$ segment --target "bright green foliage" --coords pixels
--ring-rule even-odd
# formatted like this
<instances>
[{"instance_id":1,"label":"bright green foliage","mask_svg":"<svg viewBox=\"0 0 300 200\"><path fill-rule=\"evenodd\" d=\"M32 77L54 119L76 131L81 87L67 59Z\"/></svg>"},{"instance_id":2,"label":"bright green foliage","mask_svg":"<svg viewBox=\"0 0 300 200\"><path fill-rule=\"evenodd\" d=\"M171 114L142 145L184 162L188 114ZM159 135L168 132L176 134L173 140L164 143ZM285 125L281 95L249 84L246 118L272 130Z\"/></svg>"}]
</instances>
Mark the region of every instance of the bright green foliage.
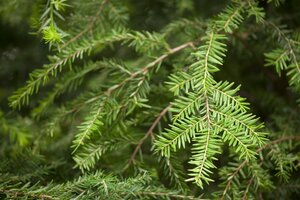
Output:
<instances>
[{"instance_id":1,"label":"bright green foliage","mask_svg":"<svg viewBox=\"0 0 300 200\"><path fill-rule=\"evenodd\" d=\"M84 144L84 140L90 138L91 134L95 133L103 125L102 121L103 109L103 105L104 105L106 100L100 98L99 101L92 106L92 111L91 111L89 116L86 117L84 121L78 128L80 132L81 133L77 134L73 142L74 144L74 151L76 151L79 146Z\"/></svg>"},{"instance_id":2,"label":"bright green foliage","mask_svg":"<svg viewBox=\"0 0 300 200\"><path fill-rule=\"evenodd\" d=\"M218 34L213 31L208 31L206 35L202 39L204 45L200 46L193 55L198 60L189 67L190 75L182 72L178 77L174 75L170 79L174 82L168 83L172 86L171 90L175 92L175 96L179 94L180 88L184 91L174 103L172 110L175 113L172 127L158 139L156 143L157 149L163 155L169 157L172 149L174 152L178 148L185 147L187 142L193 144L190 164L195 166L189 175L193 177L187 180L195 181L201 188L204 182L214 181L208 177L212 173L211 168L216 168L212 161L217 159L214 155L220 153L220 141L227 142L230 146L235 147L235 151L240 154L240 158L253 159L255 154L254 149L265 143L265 134L259 131L263 126L257 123L258 119L254 116L247 113L247 105L241 97L235 95L238 89L231 89L232 85L227 82L216 82L213 77L213 73L219 71L218 65L222 65L226 50L226 45L222 42L226 39L225 35ZM218 16L221 20L216 21L217 26L223 29L227 32L233 32L229 27L237 28L242 19L239 8L228 7L225 11Z\"/></svg>"},{"instance_id":3,"label":"bright green foliage","mask_svg":"<svg viewBox=\"0 0 300 200\"><path fill-rule=\"evenodd\" d=\"M295 0L235 0L218 2L189 0L152 1L116 0L58 0L36 1L12 0L6 3L0 3L1 32L10 42L1 41L0 78L0 199L184 199L295 199L299 193L299 180L295 178L299 173L299 109L295 102L300 90L300 64L299 1ZM26 38L28 32L33 33L37 41Z\"/></svg>"},{"instance_id":4,"label":"bright green foliage","mask_svg":"<svg viewBox=\"0 0 300 200\"><path fill-rule=\"evenodd\" d=\"M172 198L197 200L201 200L201 198L195 198L191 196L184 196L177 193L179 192L170 191L162 187L148 187L147 185L151 182L151 178L146 174L132 178L126 179L121 181L111 175L104 175L103 172L96 172L96 173L85 175L72 182L68 182L64 184L58 185L49 184L45 187L42 188L36 185L32 186L26 185L16 191L14 188L19 184L8 181L4 185L0 185L3 189L0 191L5 191L9 198L30 199L70 199L79 197L82 199L106 198L114 200L117 199L131 199L138 198L149 199L153 198L168 199Z\"/></svg>"}]
</instances>

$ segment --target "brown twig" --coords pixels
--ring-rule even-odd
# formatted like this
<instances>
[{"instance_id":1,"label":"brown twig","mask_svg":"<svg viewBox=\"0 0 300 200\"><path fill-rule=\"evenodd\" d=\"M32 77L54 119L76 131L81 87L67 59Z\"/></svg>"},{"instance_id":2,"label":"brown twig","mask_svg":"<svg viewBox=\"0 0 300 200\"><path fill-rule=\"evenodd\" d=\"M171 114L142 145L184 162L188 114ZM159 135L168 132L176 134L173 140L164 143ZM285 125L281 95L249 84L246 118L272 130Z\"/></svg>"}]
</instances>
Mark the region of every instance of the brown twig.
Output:
<instances>
[{"instance_id":1,"label":"brown twig","mask_svg":"<svg viewBox=\"0 0 300 200\"><path fill-rule=\"evenodd\" d=\"M252 176L250 180L248 182L247 186L243 195L243 196L242 200L247 200L247 194L252 183L254 178L254 176Z\"/></svg>"},{"instance_id":2,"label":"brown twig","mask_svg":"<svg viewBox=\"0 0 300 200\"><path fill-rule=\"evenodd\" d=\"M254 179L254 175L252 175L252 176L249 180L243 195L242 200L247 200L247 194L250 188L251 184L252 184ZM264 161L263 158L259 164L259 166L263 166L262 165Z\"/></svg>"},{"instance_id":3,"label":"brown twig","mask_svg":"<svg viewBox=\"0 0 300 200\"><path fill-rule=\"evenodd\" d=\"M100 14L104 7L107 2L108 4L108 0L103 0L97 12L93 18L92 18L91 22L87 25L85 29L69 40L61 46L61 49L65 47L71 43L75 41L87 32L93 29L94 26L97 20L99 14Z\"/></svg>"},{"instance_id":4,"label":"brown twig","mask_svg":"<svg viewBox=\"0 0 300 200\"><path fill-rule=\"evenodd\" d=\"M150 70L148 69L150 69L155 66L161 62L169 56L178 52L188 47L195 48L194 43L195 42L190 41L178 46L171 49L166 53L162 55L141 69L133 73L127 78L125 79L121 82L112 86L105 91L104 94L107 94L105 95L110 96L112 92L113 92L117 89L123 86L129 81L141 74L144 74ZM74 108L66 112L71 113L78 111L82 106L83 105L88 104L94 102L99 99L102 95L103 94L100 94L82 103L77 104Z\"/></svg>"},{"instance_id":5,"label":"brown twig","mask_svg":"<svg viewBox=\"0 0 300 200\"><path fill-rule=\"evenodd\" d=\"M149 136L153 135L153 131L157 125L160 121L161 119L167 112L171 107L171 104L169 104L166 108L165 107L157 117L147 132L144 136L139 142L134 151L128 163L128 166L132 163L134 162L136 156L142 145Z\"/></svg>"},{"instance_id":6,"label":"brown twig","mask_svg":"<svg viewBox=\"0 0 300 200\"><path fill-rule=\"evenodd\" d=\"M268 143L256 150L257 154L258 153L262 151L270 146L271 146L278 143L288 140L300 140L300 136L285 136L273 141L272 141ZM224 200L225 195L230 186L233 179L237 174L248 162L247 160L244 160L236 169L228 179L227 183L222 195L221 200Z\"/></svg>"},{"instance_id":7,"label":"brown twig","mask_svg":"<svg viewBox=\"0 0 300 200\"><path fill-rule=\"evenodd\" d=\"M128 78L124 79L121 83L116 84L107 89L104 93L108 96L110 96L112 92L126 84L126 83L134 78L139 75L142 74L146 73L151 68L155 66L161 62L169 56L182 50L188 47L195 48L194 45L194 43L190 41L190 42L185 43L169 50L167 53L159 57L141 69L131 74ZM99 98L99 96L93 97L95 98L90 99L86 102L84 103L91 103L95 101ZM74 110L73 108L71 112ZM77 105L76 108L78 107ZM101 94L100 96L102 96Z\"/></svg>"},{"instance_id":8,"label":"brown twig","mask_svg":"<svg viewBox=\"0 0 300 200\"><path fill-rule=\"evenodd\" d=\"M115 85L114 85L107 90L106 93L106 94L110 95L113 91L121 87L129 81L141 74L143 74L149 71L149 69L150 69L155 66L161 62L169 56L182 50L188 47L194 47L193 42L188 42L181 45L171 49L165 54L159 57L141 69L131 74L132 75L125 79L120 83Z\"/></svg>"}]
</instances>

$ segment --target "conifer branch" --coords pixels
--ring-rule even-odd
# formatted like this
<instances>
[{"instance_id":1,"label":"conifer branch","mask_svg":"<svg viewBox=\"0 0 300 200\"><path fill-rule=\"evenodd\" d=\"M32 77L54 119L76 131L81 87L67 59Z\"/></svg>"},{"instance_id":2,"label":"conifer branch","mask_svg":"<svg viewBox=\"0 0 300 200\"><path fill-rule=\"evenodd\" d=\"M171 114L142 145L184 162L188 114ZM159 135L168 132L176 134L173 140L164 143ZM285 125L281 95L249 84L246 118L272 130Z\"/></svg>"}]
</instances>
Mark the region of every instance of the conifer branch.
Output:
<instances>
[{"instance_id":1,"label":"conifer branch","mask_svg":"<svg viewBox=\"0 0 300 200\"><path fill-rule=\"evenodd\" d=\"M65 50L62 57L55 57L55 62L47 65L45 65L43 69L36 69L30 74L30 78L27 82L25 86L17 90L9 99L11 107L16 108L20 108L21 106L29 103L29 96L37 92L40 86L45 84L48 80L50 75L55 77L58 72L62 71L62 67L66 65L68 62L72 63L77 58L82 58L83 54L91 51L96 45L123 40L129 36L126 31L122 30L121 32L112 31L109 35L103 38L99 38L88 43L86 42L81 46Z\"/></svg>"},{"instance_id":2,"label":"conifer branch","mask_svg":"<svg viewBox=\"0 0 300 200\"><path fill-rule=\"evenodd\" d=\"M171 49L165 54L164 54L148 64L144 67L137 71L129 74L130 76L126 78L121 82L110 87L104 92L89 99L83 102L77 104L73 106L73 108L65 112L65 116L66 115L76 112L86 105L97 101L104 96L108 99L114 91L122 87L127 83L132 80L136 77L142 74L145 75L150 69L154 67L158 64L160 63L169 56L189 47L194 47L194 43L192 42L187 42L183 44L178 46Z\"/></svg>"},{"instance_id":3,"label":"conifer branch","mask_svg":"<svg viewBox=\"0 0 300 200\"><path fill-rule=\"evenodd\" d=\"M200 162L195 171L196 171L195 182L201 187L203 187L202 179L207 181L210 179L206 178L205 179L205 174L207 174L207 171L210 172L207 170L205 170L204 167L208 163L207 159L209 158L208 152L210 149L209 150L209 145L211 138L211 126L212 124L210 120L210 109L206 92L205 91L205 96L206 116L204 117L207 121L207 132L205 136L205 142L204 147L201 151L200 150L198 155L196 154L195 156L201 156L201 158L199 160ZM197 148L196 150L198 150Z\"/></svg>"},{"instance_id":4,"label":"conifer branch","mask_svg":"<svg viewBox=\"0 0 300 200\"><path fill-rule=\"evenodd\" d=\"M72 43L78 39L86 33L92 30L98 18L98 17L104 8L106 3L107 4L110 1L108 0L103 0L100 5L98 10L91 20L89 24L87 25L85 29L72 38L70 39L66 42L60 47L62 49L67 46L71 43Z\"/></svg>"},{"instance_id":5,"label":"conifer branch","mask_svg":"<svg viewBox=\"0 0 300 200\"><path fill-rule=\"evenodd\" d=\"M169 56L182 50L188 47L193 47L193 42L188 42L181 45L171 49L165 54L162 55L141 69L133 73L127 78L118 84L114 85L108 89L105 93L109 96L112 92L126 84L127 82L131 80L137 76L141 74L147 73L149 70L155 66L160 63Z\"/></svg>"},{"instance_id":6,"label":"conifer branch","mask_svg":"<svg viewBox=\"0 0 300 200\"><path fill-rule=\"evenodd\" d=\"M129 160L128 165L131 165L134 161L137 154L145 140L150 136L153 135L153 131L160 121L162 117L166 114L171 107L172 106L171 104L169 105L160 112L162 113L160 113L152 124L148 131L147 132L144 136L138 143L138 144L135 149Z\"/></svg>"},{"instance_id":7,"label":"conifer branch","mask_svg":"<svg viewBox=\"0 0 300 200\"><path fill-rule=\"evenodd\" d=\"M131 75L120 83L112 86L106 90L105 94L106 98L104 99L108 99L115 90L122 87L128 82L133 79L137 76L141 74L146 74L151 68L155 66L169 56L182 50L188 47L193 47L193 43L192 42L188 42L176 47L171 49L165 54L159 57L155 60L150 63L140 70L136 71L135 73L131 73ZM80 145L83 144L83 140L90 137L91 133L98 129L99 125L103 125L101 121L99 121L99 117L103 108L99 107L96 111L92 112L95 113L91 119L86 119L89 121L85 121L81 126L80 130L84 131L76 135L76 139L74 141L74 148L73 153L77 150ZM159 121L155 121L155 122L141 141L135 150L129 162L130 165L134 160L136 155L142 144L152 132L156 125ZM94 100L98 99L98 97L94 97L93 100ZM92 100L90 99L87 101L91 102ZM163 111L165 115L165 112L169 109Z\"/></svg>"},{"instance_id":8,"label":"conifer branch","mask_svg":"<svg viewBox=\"0 0 300 200\"><path fill-rule=\"evenodd\" d=\"M286 136L279 138L268 143L256 150L256 153L258 153L262 151L267 148L268 148L273 145L279 143L289 140L300 140L300 136ZM244 160L236 169L229 177L227 181L227 183L222 195L221 200L223 200L224 199L228 189L230 188L231 183L234 178L239 172L248 162L248 160Z\"/></svg>"},{"instance_id":9,"label":"conifer branch","mask_svg":"<svg viewBox=\"0 0 300 200\"><path fill-rule=\"evenodd\" d=\"M266 6L259 0L233 0L224 5L206 3L208 13L213 10L222 10L219 14L206 20L194 18L193 14L199 11L194 0L177 1L173 4L162 2L144 2L109 0L53 0L41 1L11 0L7 3L0 3L0 12L5 24L24 19L34 25L54 54L42 51L36 54L32 52L38 44L30 43L26 51L14 41L12 51L4 49L4 62L0 60L0 66L10 64L0 72L4 78L10 77L0 85L0 100L6 97L15 86L19 85L29 68L19 69L14 64L43 61L45 52L49 60L39 69L34 69L29 75L28 81L9 98L9 106L15 109L27 106L20 111L10 112L4 104L0 114L0 198L17 199L175 199L200 199L205 196L193 196L199 193L198 189L208 191L206 198L236 199L259 198L290 198L298 188L282 187L282 181L298 186L300 181L291 179L299 166L298 148L300 137L290 135L299 125L297 118L299 112L290 101L294 91L300 92L300 34L297 28L298 15L294 7L286 12L284 7L278 12L274 6ZM286 71L292 91L284 91L285 77L278 79L268 70L258 69L261 64L274 67L279 75ZM223 79L229 77L237 82L250 84L251 94L241 90L241 86ZM242 97L244 93L255 102L253 110L259 115L254 115L246 98ZM277 6L286 0L267 0L266 4L274 1ZM30 98L40 91L41 100ZM149 143L152 153L143 151ZM152 108L164 106L157 113ZM277 20L287 24L277 25ZM25 45L26 36L20 44ZM269 142L268 135L275 139ZM50 133L51 137L45 137L45 133ZM106 170L107 174L95 169ZM172 120L165 125L165 119ZM35 55L29 60L27 55ZM220 183L218 189L214 182ZM146 128L145 134L139 133ZM287 92L289 98L283 98ZM267 121L260 121L260 116Z\"/></svg>"},{"instance_id":10,"label":"conifer branch","mask_svg":"<svg viewBox=\"0 0 300 200\"><path fill-rule=\"evenodd\" d=\"M249 191L250 187L253 182L254 178L254 175L252 175L248 182L246 186L246 188L243 194L242 200L247 200L247 194ZM260 167L263 163L263 160L262 159L259 165Z\"/></svg>"},{"instance_id":11,"label":"conifer branch","mask_svg":"<svg viewBox=\"0 0 300 200\"><path fill-rule=\"evenodd\" d=\"M209 33L209 39L208 44L205 55L204 60L204 76L202 86L203 84L203 89L205 90L206 106L208 106L208 102L207 93L206 94L207 90L206 86L207 78L208 74L209 76L208 67L208 61L210 53L212 47L212 43L214 38L214 32L210 32L212 33Z\"/></svg>"},{"instance_id":12,"label":"conifer branch","mask_svg":"<svg viewBox=\"0 0 300 200\"><path fill-rule=\"evenodd\" d=\"M72 153L75 153L80 146L83 145L85 139L89 139L91 134L100 128L98 127L104 124L103 123L101 120L103 113L102 113L104 108L103 108L107 100L107 98L103 98L105 99L100 100L100 102L95 104L90 116L87 116L84 122L78 127L80 131L80 133L75 136L75 140L73 141L74 145L73 144L74 149Z\"/></svg>"},{"instance_id":13,"label":"conifer branch","mask_svg":"<svg viewBox=\"0 0 300 200\"><path fill-rule=\"evenodd\" d=\"M285 33L277 26L272 22L266 21L265 20L265 24L270 26L274 29L276 34L277 34L279 39L283 42L283 50L279 50L275 50L271 53L265 54L268 62L266 65L275 65L276 67L277 73L278 71L280 75L280 70L282 70L286 68L289 70L288 73L290 85L292 85L296 86L299 84L300 80L300 70L299 61L297 58L293 45L294 45L294 41L290 39L289 38L286 33ZM287 60L292 62L292 64L286 64ZM281 54L277 54L281 51L282 51Z\"/></svg>"},{"instance_id":14,"label":"conifer branch","mask_svg":"<svg viewBox=\"0 0 300 200\"><path fill-rule=\"evenodd\" d=\"M119 83L112 86L107 89L104 93L108 97L116 90L124 86L125 84L133 79L139 75L144 74L146 74L150 69L154 67L158 64L160 63L169 56L178 52L186 48L191 47L193 48L194 46L193 42L187 42L183 44L178 46L171 49L165 54L162 55L139 70L133 73L130 73L130 76ZM101 95L90 99L85 103L91 103L97 100Z\"/></svg>"},{"instance_id":15,"label":"conifer branch","mask_svg":"<svg viewBox=\"0 0 300 200\"><path fill-rule=\"evenodd\" d=\"M234 10L235 11L231 13L229 17L228 19L227 17L227 19L223 27L222 26L223 30L229 30L231 29L228 29L228 28L231 22L232 23L233 23L233 19L236 18L240 19L241 17L240 12L243 6L242 4ZM227 31L229 32L231 31Z\"/></svg>"}]
</instances>

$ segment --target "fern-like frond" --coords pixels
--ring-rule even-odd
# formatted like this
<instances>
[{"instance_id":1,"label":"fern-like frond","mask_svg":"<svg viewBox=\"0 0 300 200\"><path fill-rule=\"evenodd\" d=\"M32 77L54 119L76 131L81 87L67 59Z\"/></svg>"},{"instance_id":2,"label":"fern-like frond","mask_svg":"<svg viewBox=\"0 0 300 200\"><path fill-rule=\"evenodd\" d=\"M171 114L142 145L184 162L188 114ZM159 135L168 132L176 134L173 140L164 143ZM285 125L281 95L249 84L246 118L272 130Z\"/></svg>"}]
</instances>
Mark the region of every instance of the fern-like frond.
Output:
<instances>
[{"instance_id":1,"label":"fern-like frond","mask_svg":"<svg viewBox=\"0 0 300 200\"><path fill-rule=\"evenodd\" d=\"M234 108L235 110L239 110L243 112L248 110L249 109L248 107L249 103L245 101L246 99L236 95L240 88L240 86L236 87L237 88L232 89L232 87L234 83L230 83L226 81L224 82L220 82L215 85L213 91L213 98L212 98L216 103L217 106L226 106Z\"/></svg>"},{"instance_id":2,"label":"fern-like frond","mask_svg":"<svg viewBox=\"0 0 300 200\"><path fill-rule=\"evenodd\" d=\"M125 44L126 42L129 47L134 47L137 52L145 53L149 55L149 54L162 48L165 49L169 49L169 47L167 43L164 39L164 35L157 33L144 32L132 31L127 34L127 38L129 38L124 41Z\"/></svg>"},{"instance_id":3,"label":"fern-like frond","mask_svg":"<svg viewBox=\"0 0 300 200\"><path fill-rule=\"evenodd\" d=\"M194 138L196 133L198 132L202 132L205 128L205 123L203 119L199 119L195 117L191 117L193 118L185 118L181 120L177 120L176 124L170 125L171 129L167 129L167 131L160 136L159 136L158 140L155 141L156 151L161 153L163 156L170 157L171 151L176 151L177 148L185 148L186 142L190 143L192 139L193 138Z\"/></svg>"},{"instance_id":4,"label":"fern-like frond","mask_svg":"<svg viewBox=\"0 0 300 200\"><path fill-rule=\"evenodd\" d=\"M68 49L64 49L61 53L59 57L55 56L51 58L51 64L46 65L41 69L37 69L33 71L30 75L30 77L25 86L17 90L9 99L11 107L16 108L20 108L21 106L29 103L29 98L33 93L37 93L40 86L45 84L51 76L56 76L61 70L62 72L62 67L68 63L72 63L78 58L82 59L83 54L91 52L91 51L95 46L125 39L128 36L126 30L120 31L113 31L105 37L101 36L96 37L93 41L82 41L79 45L73 46L68 47Z\"/></svg>"},{"instance_id":5,"label":"fern-like frond","mask_svg":"<svg viewBox=\"0 0 300 200\"><path fill-rule=\"evenodd\" d=\"M198 61L191 65L191 69L193 72L192 76L194 77L195 87L195 89L201 88L203 91L210 90L216 82L212 77L212 73L213 73L220 70L215 66L218 65L222 65L223 61L224 54L226 50L225 47L226 45L220 41L225 39L226 37L224 35L213 33L215 32L208 32L206 36L203 37L205 44L199 47L196 53L192 54L197 58Z\"/></svg>"},{"instance_id":6,"label":"fern-like frond","mask_svg":"<svg viewBox=\"0 0 300 200\"><path fill-rule=\"evenodd\" d=\"M74 148L73 152L75 152L80 146L84 144L85 140L90 139L91 135L96 132L101 133L100 130L100 128L103 124L102 120L104 112L103 114L103 112L106 100L106 98L102 98L92 106L90 114L86 116L86 117L80 126L78 126L79 132L79 133L75 135L75 137L73 141L73 148Z\"/></svg>"},{"instance_id":7,"label":"fern-like frond","mask_svg":"<svg viewBox=\"0 0 300 200\"><path fill-rule=\"evenodd\" d=\"M251 151L252 142L251 138L250 138L241 131L236 128L237 127L231 126L231 122L226 122L225 120L218 123L220 124L212 123L212 124L218 132L223 132L222 137L222 138L226 143L228 140L229 146L235 147L235 151L240 154L240 158L253 159L255 154L255 153L252 149Z\"/></svg>"},{"instance_id":8,"label":"fern-like frond","mask_svg":"<svg viewBox=\"0 0 300 200\"><path fill-rule=\"evenodd\" d=\"M286 70L288 67L288 63L290 59L286 50L280 49L276 49L271 52L265 54L266 67L267 66L275 65L276 71L279 75L281 75L281 71Z\"/></svg>"},{"instance_id":9,"label":"fern-like frond","mask_svg":"<svg viewBox=\"0 0 300 200\"><path fill-rule=\"evenodd\" d=\"M170 88L170 92L171 90L176 96L179 95L180 91L182 90L186 93L188 93L189 90L194 88L193 84L192 86L193 80L192 82L193 76L185 72L179 72L175 74L173 74L169 77L170 81L166 82Z\"/></svg>"},{"instance_id":10,"label":"fern-like frond","mask_svg":"<svg viewBox=\"0 0 300 200\"><path fill-rule=\"evenodd\" d=\"M206 25L202 20L195 18L197 19L187 19L183 18L175 21L169 24L162 30L162 34L164 34L166 38L167 37L174 34L184 32L185 34L189 34L189 35L195 32L195 33L204 32L205 28L206 30Z\"/></svg>"},{"instance_id":11,"label":"fern-like frond","mask_svg":"<svg viewBox=\"0 0 300 200\"><path fill-rule=\"evenodd\" d=\"M103 154L116 150L121 149L131 144L132 140L131 139L133 138L119 137L118 138L110 139L101 138L100 140L95 143L90 143L84 146L80 152L77 152L75 156L72 158L74 159L76 163L76 167L80 168L82 172L83 171L88 171L92 169L95 165L98 160L100 159Z\"/></svg>"},{"instance_id":12,"label":"fern-like frond","mask_svg":"<svg viewBox=\"0 0 300 200\"><path fill-rule=\"evenodd\" d=\"M266 138L265 137L267 134L263 132L257 131L264 127L262 123L258 123L258 118L255 116L251 114L243 112L236 111L232 111L231 109L227 107L228 108L222 107L224 108L218 108L214 109L213 107L212 111L217 121L228 120L229 122L228 126L230 126L234 125L236 129L236 131L240 131L252 141L251 143L262 146L261 145L265 142Z\"/></svg>"},{"instance_id":13,"label":"fern-like frond","mask_svg":"<svg viewBox=\"0 0 300 200\"><path fill-rule=\"evenodd\" d=\"M243 8L244 6L242 2L241 5L237 4L234 4L227 7L224 11L219 14L217 19L216 21L216 25L218 29L223 30L228 33L232 33L234 29L238 28L239 24L243 21L242 13L244 10Z\"/></svg>"},{"instance_id":14,"label":"fern-like frond","mask_svg":"<svg viewBox=\"0 0 300 200\"><path fill-rule=\"evenodd\" d=\"M47 109L53 102L56 97L60 95L66 91L71 91L76 89L81 83L84 77L91 72L102 68L107 64L106 61L98 61L100 62L90 63L86 64L83 68L75 68L71 71L65 74L61 79L56 82L52 91L48 93L47 97L40 101L39 106L35 107L33 111L33 116L39 116L44 113Z\"/></svg>"},{"instance_id":15,"label":"fern-like frond","mask_svg":"<svg viewBox=\"0 0 300 200\"><path fill-rule=\"evenodd\" d=\"M213 181L209 176L212 174L211 168L212 169L216 167L213 162L213 161L218 159L214 156L220 153L220 144L218 136L214 133L212 129L209 128L204 132L201 134L199 134L194 138L194 142L192 148L192 155L191 160L188 162L195 167L189 170L189 174L192 178L186 180L188 181L192 181L202 188L203 188L203 183L205 182L207 183Z\"/></svg>"},{"instance_id":16,"label":"fern-like frond","mask_svg":"<svg viewBox=\"0 0 300 200\"><path fill-rule=\"evenodd\" d=\"M289 78L289 84L296 87L299 85L300 81L300 64L299 57L300 51L298 46L299 46L295 40L293 40L293 36L291 36L290 31L285 28L286 27L278 26L272 22L266 21L265 20L265 25L268 27L272 28L274 37L277 37L278 43L279 41L280 48L276 49L269 53L265 54L266 58L266 66L274 65L276 67L276 71L280 74L280 72L278 72L284 70L282 69L287 69L287 74Z\"/></svg>"},{"instance_id":17,"label":"fern-like frond","mask_svg":"<svg viewBox=\"0 0 300 200\"><path fill-rule=\"evenodd\" d=\"M255 17L257 23L261 23L265 21L264 20L266 13L265 13L263 8L258 5L259 3L254 0L249 0L245 3L247 3L249 7L246 11L248 13L248 17L253 16Z\"/></svg>"},{"instance_id":18,"label":"fern-like frond","mask_svg":"<svg viewBox=\"0 0 300 200\"><path fill-rule=\"evenodd\" d=\"M203 97L204 99L203 95L199 94L195 94L191 92L186 97L184 96L179 96L172 105L171 111L176 113L174 116L173 120L175 121L178 119L187 118L191 115L196 115L197 109L198 111L200 107L203 106Z\"/></svg>"},{"instance_id":19,"label":"fern-like frond","mask_svg":"<svg viewBox=\"0 0 300 200\"><path fill-rule=\"evenodd\" d=\"M212 170L215 166L213 162L216 158L215 155L220 152L221 142L228 143L242 158L250 160L256 157L253 148L264 144L266 133L259 131L263 126L254 115L247 113L249 104L241 97L237 95L239 87L233 88L233 83L223 82L217 82L214 80L213 73L219 70L218 66L222 65L226 50L223 41L227 37L210 31L203 37L204 43L193 55L196 57L197 61L190 66L189 72L171 76L171 80L170 84L179 96L173 104L174 119L170 129L161 135L155 143L157 149L163 156L170 157L171 152L181 148L185 148L186 143L192 143L192 156L189 163L194 165L189 174L192 177L187 180L194 182L201 187L203 187L203 183L213 181L210 177ZM181 89L185 92L180 93Z\"/></svg>"}]
</instances>

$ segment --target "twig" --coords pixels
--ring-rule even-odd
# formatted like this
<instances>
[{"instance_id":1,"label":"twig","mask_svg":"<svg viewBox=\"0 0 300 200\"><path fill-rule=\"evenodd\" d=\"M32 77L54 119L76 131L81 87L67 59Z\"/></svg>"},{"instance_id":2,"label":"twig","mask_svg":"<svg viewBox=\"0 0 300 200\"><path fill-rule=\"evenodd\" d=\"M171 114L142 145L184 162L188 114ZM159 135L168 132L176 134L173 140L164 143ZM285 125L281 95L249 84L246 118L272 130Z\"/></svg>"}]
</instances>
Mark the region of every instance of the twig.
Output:
<instances>
[{"instance_id":1,"label":"twig","mask_svg":"<svg viewBox=\"0 0 300 200\"><path fill-rule=\"evenodd\" d=\"M115 85L114 85L107 90L106 93L106 94L110 95L113 91L121 87L129 81L141 74L143 74L149 71L149 69L150 69L155 66L161 62L169 56L182 50L188 47L194 47L193 42L188 42L181 45L171 49L165 54L159 57L147 65L143 68L131 74L132 75L125 79L120 83Z\"/></svg>"},{"instance_id":2,"label":"twig","mask_svg":"<svg viewBox=\"0 0 300 200\"><path fill-rule=\"evenodd\" d=\"M150 70L148 69L150 69L158 64L171 55L176 53L188 47L195 48L194 43L195 42L191 41L178 46L171 49L166 53L163 55L162 55L141 69L133 73L127 78L125 79L121 82L108 88L104 93L105 94L108 96L110 96L112 92L113 92L117 89L123 86L129 81L141 74L144 74ZM92 103L98 100L103 94L101 92L101 94L94 97L82 103L75 105L73 109L67 111L68 113L72 113L77 111L80 110L81 107L86 104Z\"/></svg>"},{"instance_id":3,"label":"twig","mask_svg":"<svg viewBox=\"0 0 300 200\"><path fill-rule=\"evenodd\" d=\"M249 190L251 184L252 184L254 177L253 175L250 180L248 182L247 186L243 195L243 196L242 200L247 200L247 194Z\"/></svg>"},{"instance_id":4,"label":"twig","mask_svg":"<svg viewBox=\"0 0 300 200\"><path fill-rule=\"evenodd\" d=\"M252 184L254 179L254 175L252 175L252 176L248 182L248 183L244 192L242 200L247 200L247 194L251 185ZM262 165L264 161L263 158L259 164L259 166L263 166Z\"/></svg>"},{"instance_id":5,"label":"twig","mask_svg":"<svg viewBox=\"0 0 300 200\"><path fill-rule=\"evenodd\" d=\"M128 166L132 163L134 162L136 156L142 145L149 136L153 135L153 131L157 125L160 121L161 119L167 112L171 107L171 104L170 104L165 108L164 108L155 120L147 132L144 136L139 142L134 151L128 163Z\"/></svg>"},{"instance_id":6,"label":"twig","mask_svg":"<svg viewBox=\"0 0 300 200\"><path fill-rule=\"evenodd\" d=\"M92 30L97 20L97 16L100 14L104 7L107 2L108 4L108 0L103 0L97 12L85 29L69 40L61 46L61 49L65 47L71 43L75 41L79 38L84 34L89 31Z\"/></svg>"}]
</instances>

